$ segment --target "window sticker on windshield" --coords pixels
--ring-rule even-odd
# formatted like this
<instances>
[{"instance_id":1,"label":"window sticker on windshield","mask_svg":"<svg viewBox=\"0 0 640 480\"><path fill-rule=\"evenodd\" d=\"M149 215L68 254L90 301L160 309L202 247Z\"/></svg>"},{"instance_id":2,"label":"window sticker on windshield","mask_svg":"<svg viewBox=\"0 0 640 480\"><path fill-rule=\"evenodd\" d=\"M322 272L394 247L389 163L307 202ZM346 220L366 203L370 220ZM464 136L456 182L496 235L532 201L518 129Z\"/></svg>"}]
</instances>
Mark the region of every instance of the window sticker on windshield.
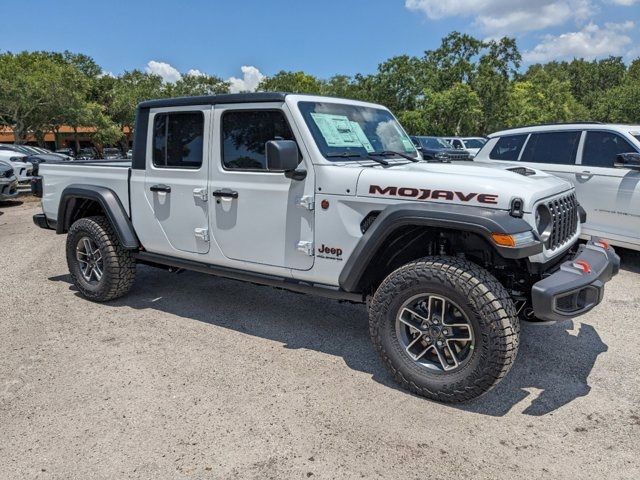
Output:
<instances>
[{"instance_id":1,"label":"window sticker on windshield","mask_svg":"<svg viewBox=\"0 0 640 480\"><path fill-rule=\"evenodd\" d=\"M374 149L366 135L362 129L358 122L352 121L350 122L352 131L354 131L357 137L361 143L364 148L369 152L374 152Z\"/></svg>"},{"instance_id":2,"label":"window sticker on windshield","mask_svg":"<svg viewBox=\"0 0 640 480\"><path fill-rule=\"evenodd\" d=\"M362 147L364 146L358 135L358 130L362 131L362 136L367 139L358 124L358 129L354 129L352 124L357 122L350 122L347 116L312 112L311 116L318 127L328 146L333 147Z\"/></svg>"}]
</instances>

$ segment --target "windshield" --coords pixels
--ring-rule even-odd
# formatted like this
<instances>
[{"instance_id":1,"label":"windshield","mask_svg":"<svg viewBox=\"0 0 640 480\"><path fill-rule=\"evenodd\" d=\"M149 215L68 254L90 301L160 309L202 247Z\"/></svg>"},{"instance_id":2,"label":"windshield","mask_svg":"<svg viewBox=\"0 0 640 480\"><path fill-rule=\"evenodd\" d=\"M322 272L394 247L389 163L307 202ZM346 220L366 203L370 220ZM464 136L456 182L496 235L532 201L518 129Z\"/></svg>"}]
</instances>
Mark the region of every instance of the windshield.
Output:
<instances>
[{"instance_id":1,"label":"windshield","mask_svg":"<svg viewBox=\"0 0 640 480\"><path fill-rule=\"evenodd\" d=\"M467 139L463 141L465 145L466 148L478 148L476 149L482 148L485 142L484 142L479 139Z\"/></svg>"},{"instance_id":2,"label":"windshield","mask_svg":"<svg viewBox=\"0 0 640 480\"><path fill-rule=\"evenodd\" d=\"M419 140L423 147L429 149L452 149L451 145L445 140L440 138L434 137L418 137Z\"/></svg>"},{"instance_id":3,"label":"windshield","mask_svg":"<svg viewBox=\"0 0 640 480\"><path fill-rule=\"evenodd\" d=\"M355 160L373 153L396 151L417 158L418 154L413 144L389 111L382 109L352 105L323 102L312 102L302 101L297 104L311 132L318 147L323 155L331 160L344 160L351 157Z\"/></svg>"},{"instance_id":4,"label":"windshield","mask_svg":"<svg viewBox=\"0 0 640 480\"><path fill-rule=\"evenodd\" d=\"M640 133L632 133L633 136L639 141L640 141Z\"/></svg>"}]
</instances>

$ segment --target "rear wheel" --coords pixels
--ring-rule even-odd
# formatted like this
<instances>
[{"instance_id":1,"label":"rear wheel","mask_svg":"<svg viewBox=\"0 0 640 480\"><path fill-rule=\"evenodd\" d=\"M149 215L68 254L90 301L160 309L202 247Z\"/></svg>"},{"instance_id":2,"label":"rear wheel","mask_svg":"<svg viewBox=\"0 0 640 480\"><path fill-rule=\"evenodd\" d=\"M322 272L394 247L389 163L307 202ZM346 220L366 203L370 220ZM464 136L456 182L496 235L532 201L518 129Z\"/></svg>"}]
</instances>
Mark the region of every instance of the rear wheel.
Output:
<instances>
[{"instance_id":1,"label":"rear wheel","mask_svg":"<svg viewBox=\"0 0 640 480\"><path fill-rule=\"evenodd\" d=\"M445 402L459 402L474 398L487 392L505 376L516 358L519 338L519 323L513 303L507 291L489 272L467 261L451 257L430 257L403 266L389 275L375 292L370 309L370 332L374 344L397 381L404 387L419 395Z\"/></svg>"},{"instance_id":2,"label":"rear wheel","mask_svg":"<svg viewBox=\"0 0 640 480\"><path fill-rule=\"evenodd\" d=\"M104 216L94 216L80 219L73 223L68 232L67 239L66 252L68 267L75 285L84 296L94 301L107 301L120 297L129 291L135 279L135 262L131 252L122 247L109 221Z\"/></svg>"}]
</instances>

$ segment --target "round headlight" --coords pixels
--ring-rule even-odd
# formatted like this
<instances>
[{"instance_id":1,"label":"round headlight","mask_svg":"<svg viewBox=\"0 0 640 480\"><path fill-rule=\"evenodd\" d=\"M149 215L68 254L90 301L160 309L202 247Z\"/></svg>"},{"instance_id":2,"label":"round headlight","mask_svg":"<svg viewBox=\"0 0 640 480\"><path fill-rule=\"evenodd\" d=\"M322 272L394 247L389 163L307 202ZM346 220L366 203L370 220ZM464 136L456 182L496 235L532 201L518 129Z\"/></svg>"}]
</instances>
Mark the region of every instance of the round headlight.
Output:
<instances>
[{"instance_id":1,"label":"round headlight","mask_svg":"<svg viewBox=\"0 0 640 480\"><path fill-rule=\"evenodd\" d=\"M552 216L550 211L546 205L542 204L537 207L535 212L535 216L536 228L539 235L542 241L545 242L549 239L552 230L553 224Z\"/></svg>"}]
</instances>

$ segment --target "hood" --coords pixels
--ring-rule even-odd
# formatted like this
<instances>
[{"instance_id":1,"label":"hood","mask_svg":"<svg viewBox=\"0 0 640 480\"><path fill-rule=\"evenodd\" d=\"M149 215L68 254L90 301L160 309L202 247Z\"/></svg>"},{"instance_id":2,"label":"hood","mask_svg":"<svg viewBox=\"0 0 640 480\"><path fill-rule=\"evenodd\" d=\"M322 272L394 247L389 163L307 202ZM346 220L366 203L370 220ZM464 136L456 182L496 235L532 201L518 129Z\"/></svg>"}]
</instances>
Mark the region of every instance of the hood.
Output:
<instances>
[{"instance_id":1,"label":"hood","mask_svg":"<svg viewBox=\"0 0 640 480\"><path fill-rule=\"evenodd\" d=\"M423 201L445 203L451 203L500 209L509 209L513 198L520 197L524 202L524 210L531 213L533 205L541 199L573 189L569 182L537 170L528 169L527 176L509 170L514 165L488 164L476 164L468 162L452 163L432 163L420 162L382 168L378 167L363 169L358 179L357 188L357 196L402 199L412 201Z\"/></svg>"}]
</instances>

